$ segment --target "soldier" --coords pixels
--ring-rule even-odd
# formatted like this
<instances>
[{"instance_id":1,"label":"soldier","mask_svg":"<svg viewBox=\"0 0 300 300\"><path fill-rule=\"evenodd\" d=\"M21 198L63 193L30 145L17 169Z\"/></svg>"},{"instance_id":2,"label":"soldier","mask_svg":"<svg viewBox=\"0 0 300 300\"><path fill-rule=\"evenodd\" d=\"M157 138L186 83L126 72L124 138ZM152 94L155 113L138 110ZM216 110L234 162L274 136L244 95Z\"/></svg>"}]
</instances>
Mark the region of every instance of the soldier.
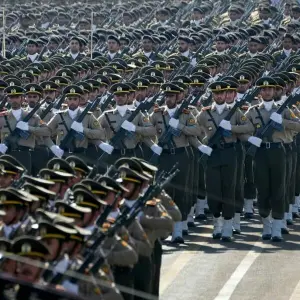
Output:
<instances>
[{"instance_id":1,"label":"soldier","mask_svg":"<svg viewBox=\"0 0 300 300\"><path fill-rule=\"evenodd\" d=\"M70 65L77 61L81 61L85 56L84 54L80 53L80 48L82 45L82 40L77 37L78 36L74 36L72 37L71 37L69 46L70 52L64 57L67 63Z\"/></svg>"},{"instance_id":2,"label":"soldier","mask_svg":"<svg viewBox=\"0 0 300 300\"><path fill-rule=\"evenodd\" d=\"M23 97L24 91L21 87L15 86L8 86L5 91L8 96L8 101L10 104L12 109L2 113L2 117L0 114L1 141L0 148L0 153L8 153L17 159L25 166L29 173L31 172L32 164L32 158L31 160L32 153L36 145L37 138L50 136L49 130L36 114L27 122L22 121L27 116L28 112L23 110L21 106L23 102ZM17 138L8 142L7 138L12 135L16 128L19 132ZM26 135L26 139L22 137Z\"/></svg>"},{"instance_id":3,"label":"soldier","mask_svg":"<svg viewBox=\"0 0 300 300\"><path fill-rule=\"evenodd\" d=\"M279 65L285 60L292 55L294 55L295 51L292 49L293 45L295 42L294 38L290 33L289 35L288 33L283 36L282 41L283 49L274 53L273 56L275 60L277 65Z\"/></svg>"},{"instance_id":4,"label":"soldier","mask_svg":"<svg viewBox=\"0 0 300 300\"><path fill-rule=\"evenodd\" d=\"M274 103L275 89L277 83L272 77L262 77L256 82L256 86L260 88L260 94L263 100L261 104L250 108L246 115L257 130L264 127L270 119L274 121L275 130L271 137L263 137L262 139L255 136L249 137L247 140L258 148L255 158L255 166L260 166L255 168L255 180L258 193L258 203L259 213L262 218L263 224L263 229L262 238L265 240L271 239L276 242L282 241L281 229L284 216L285 204L285 197L286 155L283 144L288 142L285 130L281 127L284 123L285 129L298 130L298 123L294 121L295 119L289 110L285 110L282 116L276 113L278 106ZM273 220L271 222L270 215L271 211Z\"/></svg>"},{"instance_id":5,"label":"soldier","mask_svg":"<svg viewBox=\"0 0 300 300\"><path fill-rule=\"evenodd\" d=\"M19 165L15 165L9 161L8 161L1 157L0 160L0 188L6 188L12 186L20 177L24 170L23 168L18 166Z\"/></svg>"},{"instance_id":6,"label":"soldier","mask_svg":"<svg viewBox=\"0 0 300 300\"><path fill-rule=\"evenodd\" d=\"M234 202L236 179L236 164L237 156L235 146L238 134L241 136L246 133L251 133L253 130L253 126L239 110L236 111L230 121L225 120L230 108L225 103L227 91L230 87L227 82L218 81L213 83L209 86L213 93L214 102L212 106L204 107L197 118L199 126L203 126L206 133L206 138L202 141L206 143L210 146L201 145L198 150L209 156L207 163L206 176L206 186L208 203L209 207L213 214L214 222L213 239L221 239L225 241L231 241L232 235L233 218L235 213L235 206ZM223 131L222 136L217 145L209 145L210 139L220 126Z\"/></svg>"},{"instance_id":7,"label":"soldier","mask_svg":"<svg viewBox=\"0 0 300 300\"><path fill-rule=\"evenodd\" d=\"M130 89L128 85L123 83L116 83L111 87L111 91L114 95L114 98L116 102L116 108L103 113L99 120L101 126L105 131L107 137L103 140L110 141L118 131L122 128L127 131L125 138L119 141L119 145L112 145L102 142L99 146L99 148L110 155L105 162L109 165L115 162L120 156L137 156L137 146L140 141L142 141L152 149L154 142L150 139L156 134L155 130L148 117L147 117L140 111L132 123L127 120L133 112L127 108L128 94Z\"/></svg>"},{"instance_id":8,"label":"soldier","mask_svg":"<svg viewBox=\"0 0 300 300\"><path fill-rule=\"evenodd\" d=\"M81 112L79 109L79 104L81 96L83 92L81 88L75 85L71 85L64 89L64 94L66 97L68 105L68 109L64 111L57 114L49 121L48 126L51 132L51 136L57 134L57 138L56 142L57 146L57 149L51 148L51 150L59 157L63 156L64 151L66 156L67 156L73 153L85 160L89 159L85 155L88 145L88 141L91 140L96 143L96 141L104 140L104 133L100 126L99 122L95 118L89 111L82 122L76 122L77 118L80 116ZM68 133L72 129L78 133L78 137L74 138L74 139L70 148L62 149L59 147L64 138ZM53 142L51 147L54 146Z\"/></svg>"},{"instance_id":9,"label":"soldier","mask_svg":"<svg viewBox=\"0 0 300 300\"><path fill-rule=\"evenodd\" d=\"M41 241L36 239L32 237L24 237L19 238L14 241L11 250L14 254L22 257L26 257L34 260L37 262L44 263L48 260L46 259L49 254L49 252L47 248ZM44 270L40 267L32 264L21 262L23 263L17 262L17 266L18 270L17 275L16 273L17 278L30 283L39 283L41 280L42 274Z\"/></svg>"},{"instance_id":10,"label":"soldier","mask_svg":"<svg viewBox=\"0 0 300 300\"><path fill-rule=\"evenodd\" d=\"M187 216L190 210L190 204L187 198L188 177L189 171L186 167L186 161L188 158L188 154L187 147L189 147L189 137L196 136L199 132L199 128L193 115L188 109L184 110L177 120L173 117L179 107L177 107L178 95L183 90L179 87L171 83L162 85L162 89L165 93L165 100L166 106L156 108L150 117L152 123L155 127L158 135L158 139L167 131L172 131L171 139L167 141L161 146L158 145L154 146L157 155L159 155L159 168L163 170L170 170L177 162L180 170L180 174L174 178L170 185L166 187L166 191L172 198L178 206L181 212L183 220L187 220ZM175 224L172 241L176 243L183 243L184 241L182 237L182 223L179 222Z\"/></svg>"}]
</instances>

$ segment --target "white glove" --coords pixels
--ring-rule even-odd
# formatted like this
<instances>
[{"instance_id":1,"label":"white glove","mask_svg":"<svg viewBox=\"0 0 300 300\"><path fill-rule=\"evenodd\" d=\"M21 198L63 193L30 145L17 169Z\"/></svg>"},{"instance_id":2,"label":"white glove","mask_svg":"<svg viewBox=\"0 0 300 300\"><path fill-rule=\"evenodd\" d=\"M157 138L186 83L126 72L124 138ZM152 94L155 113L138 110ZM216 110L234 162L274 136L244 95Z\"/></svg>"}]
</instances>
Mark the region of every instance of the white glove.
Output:
<instances>
[{"instance_id":1,"label":"white glove","mask_svg":"<svg viewBox=\"0 0 300 300\"><path fill-rule=\"evenodd\" d=\"M27 122L19 121L16 126L16 128L18 128L22 130L28 131L29 130L29 126Z\"/></svg>"},{"instance_id":2,"label":"white glove","mask_svg":"<svg viewBox=\"0 0 300 300\"><path fill-rule=\"evenodd\" d=\"M222 120L219 125L221 127L226 130L227 130L231 131L232 127L231 123L229 122L231 121Z\"/></svg>"},{"instance_id":3,"label":"white glove","mask_svg":"<svg viewBox=\"0 0 300 300\"><path fill-rule=\"evenodd\" d=\"M279 124L282 124L282 115L279 114L275 112L273 112L270 117L270 119Z\"/></svg>"},{"instance_id":4,"label":"white glove","mask_svg":"<svg viewBox=\"0 0 300 300\"><path fill-rule=\"evenodd\" d=\"M260 147L262 142L262 139L259 138L254 136L250 136L252 137L249 137L248 142L249 142L257 147Z\"/></svg>"},{"instance_id":5,"label":"white glove","mask_svg":"<svg viewBox=\"0 0 300 300\"><path fill-rule=\"evenodd\" d=\"M174 118L171 118L169 122L169 125L174 128L177 129L179 124L179 120Z\"/></svg>"},{"instance_id":6,"label":"white glove","mask_svg":"<svg viewBox=\"0 0 300 300\"><path fill-rule=\"evenodd\" d=\"M126 130L129 131L134 132L136 131L136 127L133 123L126 120L122 123L121 127Z\"/></svg>"},{"instance_id":7,"label":"white glove","mask_svg":"<svg viewBox=\"0 0 300 300\"><path fill-rule=\"evenodd\" d=\"M53 153L53 154L59 158L61 158L63 156L64 152L59 146L55 145L54 145L50 147L50 149Z\"/></svg>"},{"instance_id":8,"label":"white glove","mask_svg":"<svg viewBox=\"0 0 300 300\"><path fill-rule=\"evenodd\" d=\"M199 151L200 151L205 154L209 156L210 156L213 150L211 147L204 145L202 145L198 147Z\"/></svg>"},{"instance_id":9,"label":"white glove","mask_svg":"<svg viewBox=\"0 0 300 300\"><path fill-rule=\"evenodd\" d=\"M83 127L82 123L76 122L78 121L74 121L71 126L71 129L75 130L75 131L83 133Z\"/></svg>"},{"instance_id":10,"label":"white glove","mask_svg":"<svg viewBox=\"0 0 300 300\"><path fill-rule=\"evenodd\" d=\"M8 148L6 145L1 143L0 146L0 152L3 154L5 154Z\"/></svg>"},{"instance_id":11,"label":"white glove","mask_svg":"<svg viewBox=\"0 0 300 300\"><path fill-rule=\"evenodd\" d=\"M114 147L107 143L101 142L103 143L99 144L99 148L105 152L109 154L111 154L113 152L114 148Z\"/></svg>"},{"instance_id":12,"label":"white glove","mask_svg":"<svg viewBox=\"0 0 300 300\"><path fill-rule=\"evenodd\" d=\"M161 155L163 149L161 149L163 148L157 145L158 144L153 144L151 147L151 149L155 154L160 155Z\"/></svg>"}]
</instances>

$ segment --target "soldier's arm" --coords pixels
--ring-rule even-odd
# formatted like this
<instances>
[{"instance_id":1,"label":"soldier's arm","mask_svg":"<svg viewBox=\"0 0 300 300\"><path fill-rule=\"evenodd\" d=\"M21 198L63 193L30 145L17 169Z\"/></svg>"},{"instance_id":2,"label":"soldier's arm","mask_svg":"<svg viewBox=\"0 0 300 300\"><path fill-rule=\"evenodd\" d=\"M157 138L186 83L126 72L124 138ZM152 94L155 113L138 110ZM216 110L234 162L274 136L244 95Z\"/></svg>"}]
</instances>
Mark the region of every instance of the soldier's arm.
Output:
<instances>
[{"instance_id":1,"label":"soldier's arm","mask_svg":"<svg viewBox=\"0 0 300 300\"><path fill-rule=\"evenodd\" d=\"M150 121L149 118L140 112L136 119L133 123L136 125L136 130L135 132L145 137L152 137L156 135L156 131L155 128Z\"/></svg>"},{"instance_id":2,"label":"soldier's arm","mask_svg":"<svg viewBox=\"0 0 300 300\"><path fill-rule=\"evenodd\" d=\"M131 237L133 238L135 245L135 250L136 248L138 254L141 255L146 256L150 256L152 251L151 246L146 234L138 220L136 220L128 227Z\"/></svg>"},{"instance_id":3,"label":"soldier's arm","mask_svg":"<svg viewBox=\"0 0 300 300\"><path fill-rule=\"evenodd\" d=\"M200 130L200 128L195 117L190 113L186 115L187 116L183 119L184 121L184 123L180 122L178 126L178 129L182 131L185 135L190 136L196 136L199 134Z\"/></svg>"},{"instance_id":4,"label":"soldier's arm","mask_svg":"<svg viewBox=\"0 0 300 300\"><path fill-rule=\"evenodd\" d=\"M51 136L55 135L57 132L58 127L60 120L59 114L57 114L53 116L51 120L47 123L47 125L51 133Z\"/></svg>"},{"instance_id":5,"label":"soldier's arm","mask_svg":"<svg viewBox=\"0 0 300 300\"><path fill-rule=\"evenodd\" d=\"M289 109L286 109L283 114L283 123L284 128L298 132L300 132L300 119L298 118L297 117L294 112Z\"/></svg>"},{"instance_id":6,"label":"soldier's arm","mask_svg":"<svg viewBox=\"0 0 300 300\"><path fill-rule=\"evenodd\" d=\"M255 130L256 130L254 126L255 122L253 121L255 117L255 113L253 109L250 108L246 113L245 115L247 119L250 122L253 129L254 130L250 133L246 133L242 134L239 135L239 139L242 141L247 142L250 136L251 137L254 133L255 135Z\"/></svg>"},{"instance_id":7,"label":"soldier's arm","mask_svg":"<svg viewBox=\"0 0 300 300\"><path fill-rule=\"evenodd\" d=\"M88 118L89 116L88 128L84 127L84 131L83 132L88 139L95 140L104 140L105 138L105 130L102 128L101 127L99 121L95 118L93 114L89 114Z\"/></svg>"},{"instance_id":8,"label":"soldier's arm","mask_svg":"<svg viewBox=\"0 0 300 300\"><path fill-rule=\"evenodd\" d=\"M163 190L159 196L159 198L161 201L161 203L164 207L168 213L172 218L174 222L178 222L182 220L182 216L180 211L178 207L169 195Z\"/></svg>"},{"instance_id":9,"label":"soldier's arm","mask_svg":"<svg viewBox=\"0 0 300 300\"><path fill-rule=\"evenodd\" d=\"M244 134L244 133L249 134L247 133L251 134L254 132L254 128L252 124L248 118L239 110L238 109L235 113L235 123L238 125L232 125L232 130L231 130L233 133Z\"/></svg>"},{"instance_id":10,"label":"soldier's arm","mask_svg":"<svg viewBox=\"0 0 300 300\"><path fill-rule=\"evenodd\" d=\"M35 135L35 136L46 137L50 136L51 133L50 130L45 122L42 121L38 115L35 115L34 118L35 118L34 122L35 126L30 126L29 124L29 132Z\"/></svg>"},{"instance_id":11,"label":"soldier's arm","mask_svg":"<svg viewBox=\"0 0 300 300\"><path fill-rule=\"evenodd\" d=\"M147 202L146 207L147 205L146 210L144 214L139 218L140 224L145 228L152 230L165 230L169 232L172 231L173 227L173 223L172 219L167 212L162 206L160 206L156 199L152 200Z\"/></svg>"}]
</instances>

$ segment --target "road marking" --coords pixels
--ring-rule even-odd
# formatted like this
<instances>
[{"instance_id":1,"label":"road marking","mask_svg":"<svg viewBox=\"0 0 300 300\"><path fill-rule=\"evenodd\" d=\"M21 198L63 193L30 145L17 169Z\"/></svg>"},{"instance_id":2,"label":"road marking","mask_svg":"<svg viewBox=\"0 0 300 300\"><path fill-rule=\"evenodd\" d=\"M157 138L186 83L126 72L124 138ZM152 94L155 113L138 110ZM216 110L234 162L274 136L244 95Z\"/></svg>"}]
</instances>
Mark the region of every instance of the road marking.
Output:
<instances>
[{"instance_id":1,"label":"road marking","mask_svg":"<svg viewBox=\"0 0 300 300\"><path fill-rule=\"evenodd\" d=\"M236 288L239 283L250 268L254 262L259 256L263 250L265 246L262 242L258 241L254 245L237 267L230 277L214 300L229 300Z\"/></svg>"},{"instance_id":2,"label":"road marking","mask_svg":"<svg viewBox=\"0 0 300 300\"><path fill-rule=\"evenodd\" d=\"M293 293L289 300L299 300L300 298L300 281L299 281L293 292Z\"/></svg>"},{"instance_id":3,"label":"road marking","mask_svg":"<svg viewBox=\"0 0 300 300\"><path fill-rule=\"evenodd\" d=\"M162 274L161 278L160 289L160 294L161 296L168 287L176 278L180 272L191 259L196 255L199 257L199 255L203 254L203 252L201 252L201 245L206 244L205 240L200 242L192 242L195 247L195 245L199 246L199 251L191 251L183 249L181 254L178 255L176 259L172 262L172 266L164 271ZM201 234L201 237L205 237L206 238L211 236L211 234L207 233L205 234Z\"/></svg>"}]
</instances>

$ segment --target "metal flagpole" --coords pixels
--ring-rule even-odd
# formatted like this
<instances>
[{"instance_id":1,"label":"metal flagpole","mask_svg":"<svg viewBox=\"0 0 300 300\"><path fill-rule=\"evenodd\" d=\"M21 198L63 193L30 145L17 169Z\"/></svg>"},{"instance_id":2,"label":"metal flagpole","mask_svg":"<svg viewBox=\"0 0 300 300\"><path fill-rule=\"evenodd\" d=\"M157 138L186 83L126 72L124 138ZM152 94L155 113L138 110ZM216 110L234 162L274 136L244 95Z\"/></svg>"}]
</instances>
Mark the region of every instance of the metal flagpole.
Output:
<instances>
[{"instance_id":1,"label":"metal flagpole","mask_svg":"<svg viewBox=\"0 0 300 300\"><path fill-rule=\"evenodd\" d=\"M90 37L91 35L90 40L91 38L90 43L90 53L91 51L90 55L91 59L94 57L92 57L93 49L93 12L91 12L91 33Z\"/></svg>"},{"instance_id":2,"label":"metal flagpole","mask_svg":"<svg viewBox=\"0 0 300 300\"><path fill-rule=\"evenodd\" d=\"M3 34L2 49L2 57L5 58L6 58L6 45L5 36L6 24L5 9L5 5L3 5Z\"/></svg>"}]
</instances>

